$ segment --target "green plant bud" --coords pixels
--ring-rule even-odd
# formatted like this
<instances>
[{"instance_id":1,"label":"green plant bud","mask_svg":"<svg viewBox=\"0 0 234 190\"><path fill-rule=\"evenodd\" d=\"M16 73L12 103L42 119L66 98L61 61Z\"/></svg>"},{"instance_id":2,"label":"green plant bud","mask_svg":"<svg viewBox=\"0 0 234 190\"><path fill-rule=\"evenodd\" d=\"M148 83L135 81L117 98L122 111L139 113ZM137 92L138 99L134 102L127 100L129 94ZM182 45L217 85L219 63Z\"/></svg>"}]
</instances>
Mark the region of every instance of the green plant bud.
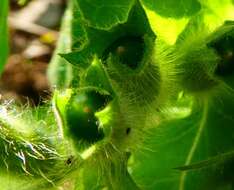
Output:
<instances>
[{"instance_id":1,"label":"green plant bud","mask_svg":"<svg viewBox=\"0 0 234 190\"><path fill-rule=\"evenodd\" d=\"M156 64L154 59L154 42L155 38L151 36L127 36L119 38L105 51L109 51L109 55L106 60L107 64L107 70L116 92L123 99L125 99L135 106L138 107L146 108L156 100L159 95L160 91L160 81L161 83L160 70L159 65ZM106 53L104 57L108 54Z\"/></svg>"},{"instance_id":2,"label":"green plant bud","mask_svg":"<svg viewBox=\"0 0 234 190\"><path fill-rule=\"evenodd\" d=\"M208 48L204 47L205 48L199 48L195 50L190 52L186 55L185 56L183 62L180 66L182 85L185 90L191 93L195 93L202 92L209 90L218 85L218 81L214 78L214 70L217 64L218 58L215 52L212 50Z\"/></svg>"},{"instance_id":3,"label":"green plant bud","mask_svg":"<svg viewBox=\"0 0 234 190\"><path fill-rule=\"evenodd\" d=\"M92 87L105 90L111 94L114 94L109 78L107 73L104 67L99 59L95 56L91 64L90 65L84 72L81 76L80 85L80 87Z\"/></svg>"},{"instance_id":4,"label":"green plant bud","mask_svg":"<svg viewBox=\"0 0 234 190\"><path fill-rule=\"evenodd\" d=\"M56 99L57 107L63 120L64 126L63 132L65 137L72 139L73 142L76 148L80 150L89 146L94 143L103 139L105 135L102 127L98 118L95 113L104 109L111 99L111 96L107 92L92 88L85 88L75 91L71 91L63 96L62 92L60 96L57 91ZM65 104L62 103L65 101Z\"/></svg>"},{"instance_id":5,"label":"green plant bud","mask_svg":"<svg viewBox=\"0 0 234 190\"><path fill-rule=\"evenodd\" d=\"M196 97L204 97L211 94L209 93L214 90L218 86L220 81L214 76L215 70L217 66L220 57L216 54L215 50L207 46L208 38L210 34L207 32L205 27L201 26L202 27L196 28L196 32L192 31L188 31L184 32L184 36L180 38L179 43L174 46L173 53L175 58L172 64L174 64L177 77L177 81L180 85L181 89L187 93L192 94L200 94Z\"/></svg>"},{"instance_id":6,"label":"green plant bud","mask_svg":"<svg viewBox=\"0 0 234 190\"><path fill-rule=\"evenodd\" d=\"M1 171L7 172L12 175L24 177L28 176L35 177L42 180L44 173L52 180L58 177L61 173L55 173L54 170L59 167L62 172L62 169L64 173L69 170L66 164L64 163L68 156L65 152L63 148L63 142L59 142L55 131L52 132L51 126L48 125L52 116L49 112L45 113L49 118L43 120L48 122L46 127L36 115L42 116L41 110L37 110L34 117L32 111L25 111L25 114L22 109L20 114L15 113L15 110L19 111L19 108L13 105L10 107L6 107L5 105L0 107L0 167Z\"/></svg>"},{"instance_id":7,"label":"green plant bud","mask_svg":"<svg viewBox=\"0 0 234 190\"><path fill-rule=\"evenodd\" d=\"M217 94L224 81L230 84L230 80L223 78L233 74L234 68L233 64L234 62L233 54L234 50L234 27L233 22L227 22L215 31L213 33L202 36L202 30L199 36L191 36L184 40L182 47L178 47L178 51L180 56L177 67L178 71L178 76L181 80L182 88L186 91L190 93L199 93L203 95L199 97L208 97L206 95Z\"/></svg>"}]
</instances>

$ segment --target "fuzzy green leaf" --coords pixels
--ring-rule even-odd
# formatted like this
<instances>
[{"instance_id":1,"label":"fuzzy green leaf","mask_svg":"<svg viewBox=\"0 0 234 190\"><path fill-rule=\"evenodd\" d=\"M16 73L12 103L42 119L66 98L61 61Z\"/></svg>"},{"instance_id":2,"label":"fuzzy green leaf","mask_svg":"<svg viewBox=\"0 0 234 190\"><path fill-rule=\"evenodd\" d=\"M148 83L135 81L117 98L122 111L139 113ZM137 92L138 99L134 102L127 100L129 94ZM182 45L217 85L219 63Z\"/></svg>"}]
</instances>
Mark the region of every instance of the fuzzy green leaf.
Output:
<instances>
[{"instance_id":1,"label":"fuzzy green leaf","mask_svg":"<svg viewBox=\"0 0 234 190\"><path fill-rule=\"evenodd\" d=\"M76 171L82 162L79 156L75 155L71 148L67 147L66 142L57 135L57 127L54 121L52 110L48 109L48 105L34 109L27 107L27 111L26 111L19 107L12 105L4 105L0 107L0 170L1 189L14 189L27 190L32 189L45 190L54 189L54 184L61 184L66 177L68 175L72 176L72 172Z\"/></svg>"},{"instance_id":2,"label":"fuzzy green leaf","mask_svg":"<svg viewBox=\"0 0 234 190\"><path fill-rule=\"evenodd\" d=\"M234 150L233 138L234 132L234 121L231 112L234 106L234 102L232 96L228 96L223 94L217 98L210 98L210 100L202 105L202 107L193 108L194 110L192 114L187 117L166 122L153 131L155 135L144 145L149 149L154 151L143 154L137 153L134 157L130 167L135 180L147 190L156 189L179 190L193 190L197 189L201 190L210 189L210 188L215 190L224 189L224 187L232 187L233 176L232 172L233 164L233 159L228 158L224 159L220 154L227 154L227 152ZM212 165L201 170L185 171L178 171L173 169L182 165L188 165L210 159L216 155L216 159Z\"/></svg>"},{"instance_id":3,"label":"fuzzy green leaf","mask_svg":"<svg viewBox=\"0 0 234 190\"><path fill-rule=\"evenodd\" d=\"M150 27L146 16L144 11L138 2L132 8L129 15L127 22L121 25L115 27L108 31L104 30L98 30L91 27L86 26L81 20L80 13L76 5L74 10L76 15L73 27L73 35L78 37L73 37L75 41L75 45L74 43L73 46L74 51L70 53L62 55L67 61L81 69L86 69L90 65L92 61L94 56L96 56L101 59L106 49L114 42L118 39L124 36L144 36L145 34L154 35ZM76 29L77 25L79 25L80 29Z\"/></svg>"},{"instance_id":4,"label":"fuzzy green leaf","mask_svg":"<svg viewBox=\"0 0 234 190\"><path fill-rule=\"evenodd\" d=\"M75 0L78 2L80 10L81 10L84 21L90 26L99 29L103 29L107 30L119 24L125 23L127 20L129 12L134 2L134 0L107 0L109 1L103 0L91 0L93 1L87 0Z\"/></svg>"}]
</instances>

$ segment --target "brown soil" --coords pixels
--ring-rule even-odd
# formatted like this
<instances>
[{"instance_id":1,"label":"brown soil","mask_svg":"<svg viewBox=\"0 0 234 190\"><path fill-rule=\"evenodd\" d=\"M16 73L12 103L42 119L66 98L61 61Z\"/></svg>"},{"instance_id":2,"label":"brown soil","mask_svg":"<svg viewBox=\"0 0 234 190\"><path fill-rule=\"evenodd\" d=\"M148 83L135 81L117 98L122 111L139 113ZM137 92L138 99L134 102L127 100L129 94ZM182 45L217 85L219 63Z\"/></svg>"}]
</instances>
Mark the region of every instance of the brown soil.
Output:
<instances>
[{"instance_id":1,"label":"brown soil","mask_svg":"<svg viewBox=\"0 0 234 190\"><path fill-rule=\"evenodd\" d=\"M40 41L41 36L35 35L27 32L21 31L10 27L9 41L10 51L9 59L1 76L0 81L0 96L2 100L11 100L13 99L20 103L29 103L32 105L37 105L41 104L50 97L50 89L46 75L46 70L55 46L55 42L46 44ZM42 44L42 46L46 46L47 53L37 56L30 58L24 55L25 50L31 45L34 40ZM10 5L11 13L14 13L15 11L19 11L22 7L17 4L17 0L11 0ZM64 5L65 8L65 2Z\"/></svg>"}]
</instances>

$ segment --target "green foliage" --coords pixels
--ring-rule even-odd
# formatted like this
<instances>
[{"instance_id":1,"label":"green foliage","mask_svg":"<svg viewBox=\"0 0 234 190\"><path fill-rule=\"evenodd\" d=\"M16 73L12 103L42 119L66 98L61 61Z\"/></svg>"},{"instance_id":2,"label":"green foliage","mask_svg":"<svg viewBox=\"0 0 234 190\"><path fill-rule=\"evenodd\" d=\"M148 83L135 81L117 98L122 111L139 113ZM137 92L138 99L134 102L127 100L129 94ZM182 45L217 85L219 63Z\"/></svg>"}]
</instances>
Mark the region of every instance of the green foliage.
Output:
<instances>
[{"instance_id":1,"label":"green foliage","mask_svg":"<svg viewBox=\"0 0 234 190\"><path fill-rule=\"evenodd\" d=\"M50 188L52 184L61 180L65 174L69 175L80 163L79 159L67 165L67 161L72 155L76 157L72 151L67 151L66 143L62 143L58 135L56 126L53 119L53 111L48 110L48 106L42 107L35 110L26 107L24 108L6 104L3 104L0 109L0 143L1 151L0 162L1 174L5 173L5 177L8 176L4 183L2 183L1 188L4 188L5 184L10 183L12 179L16 180L15 187L12 183L10 188L15 188L18 186L25 190L33 188L37 188L41 189L46 188ZM17 177L21 177L21 181L17 182ZM23 111L26 108L28 111ZM20 116L19 113L23 113ZM74 167L70 167L71 164ZM0 178L4 178L4 176Z\"/></svg>"},{"instance_id":2,"label":"green foliage","mask_svg":"<svg viewBox=\"0 0 234 190\"><path fill-rule=\"evenodd\" d=\"M234 131L233 127L234 89L233 68L234 40L234 6L231 0L220 1L216 0L189 0L177 2L170 0L116 1L118 0L104 1L72 0L68 6L61 29L61 36L48 72L50 81L55 87L53 94L51 107L47 105L40 111L25 112L22 116L18 114L21 110L12 106L3 105L0 120L0 147L2 151L0 159L3 163L0 167L9 169L9 174L15 182L15 186L31 181L32 183L19 189L104 189L123 190L127 189L194 190L200 189L229 190L233 189L233 154L234 148L233 141ZM23 182L17 182L20 175L24 175ZM9 153L9 157L4 156L4 151ZM45 117L45 110L50 114ZM30 172L34 176L27 176Z\"/></svg>"},{"instance_id":3,"label":"green foliage","mask_svg":"<svg viewBox=\"0 0 234 190\"><path fill-rule=\"evenodd\" d=\"M6 62L8 53L8 29L7 24L8 6L8 0L2 0L0 3L0 47L1 45L0 52L0 73L1 73Z\"/></svg>"},{"instance_id":4,"label":"green foliage","mask_svg":"<svg viewBox=\"0 0 234 190\"><path fill-rule=\"evenodd\" d=\"M150 9L164 17L171 17L178 18L183 17L190 16L198 12L201 8L199 1L195 0L187 0L178 2L171 0L163 1L165 0L157 0L156 2L152 0L144 0L142 1L145 6Z\"/></svg>"},{"instance_id":5,"label":"green foliage","mask_svg":"<svg viewBox=\"0 0 234 190\"><path fill-rule=\"evenodd\" d=\"M134 0L123 0L119 1L115 0L105 1L104 0L100 1L94 0L96 1L90 1L86 0L82 1L83 0L77 0L82 16L84 20L85 23L86 21L88 25L98 29L109 29L118 24L125 23L127 20L129 12L134 2ZM105 14L102 13L105 12Z\"/></svg>"},{"instance_id":6,"label":"green foliage","mask_svg":"<svg viewBox=\"0 0 234 190\"><path fill-rule=\"evenodd\" d=\"M138 182L142 185L143 189L171 189L175 190L188 189L226 189L224 188L231 189L233 180L232 167L233 169L233 156L225 156L234 150L233 149L232 137L234 133L233 130L233 121L230 117L230 109L232 108L233 100L229 99L233 96L223 97L213 98L200 107L194 108L191 114L186 117L172 120L165 123L154 130L155 135L151 140L144 145L154 152L148 152L145 154L136 154L133 159L131 166L133 174ZM183 165L187 166L185 171L176 170L175 168ZM193 163L198 163L202 161L205 163L196 164L188 166ZM149 183L155 179L155 183Z\"/></svg>"}]
</instances>

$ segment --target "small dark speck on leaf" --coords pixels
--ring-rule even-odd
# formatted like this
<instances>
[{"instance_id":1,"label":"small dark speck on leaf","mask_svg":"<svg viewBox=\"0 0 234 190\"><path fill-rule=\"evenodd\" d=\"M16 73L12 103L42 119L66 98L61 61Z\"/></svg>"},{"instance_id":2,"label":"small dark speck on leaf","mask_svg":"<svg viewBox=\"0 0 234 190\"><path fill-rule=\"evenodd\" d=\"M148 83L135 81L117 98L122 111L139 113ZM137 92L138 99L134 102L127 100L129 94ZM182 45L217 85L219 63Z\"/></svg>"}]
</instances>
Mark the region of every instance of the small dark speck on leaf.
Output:
<instances>
[{"instance_id":1,"label":"small dark speck on leaf","mask_svg":"<svg viewBox=\"0 0 234 190\"><path fill-rule=\"evenodd\" d=\"M66 161L67 166L68 165L71 165L73 161L73 156L70 156Z\"/></svg>"},{"instance_id":2,"label":"small dark speck on leaf","mask_svg":"<svg viewBox=\"0 0 234 190\"><path fill-rule=\"evenodd\" d=\"M126 131L127 136L131 131L131 128L127 128Z\"/></svg>"}]
</instances>

